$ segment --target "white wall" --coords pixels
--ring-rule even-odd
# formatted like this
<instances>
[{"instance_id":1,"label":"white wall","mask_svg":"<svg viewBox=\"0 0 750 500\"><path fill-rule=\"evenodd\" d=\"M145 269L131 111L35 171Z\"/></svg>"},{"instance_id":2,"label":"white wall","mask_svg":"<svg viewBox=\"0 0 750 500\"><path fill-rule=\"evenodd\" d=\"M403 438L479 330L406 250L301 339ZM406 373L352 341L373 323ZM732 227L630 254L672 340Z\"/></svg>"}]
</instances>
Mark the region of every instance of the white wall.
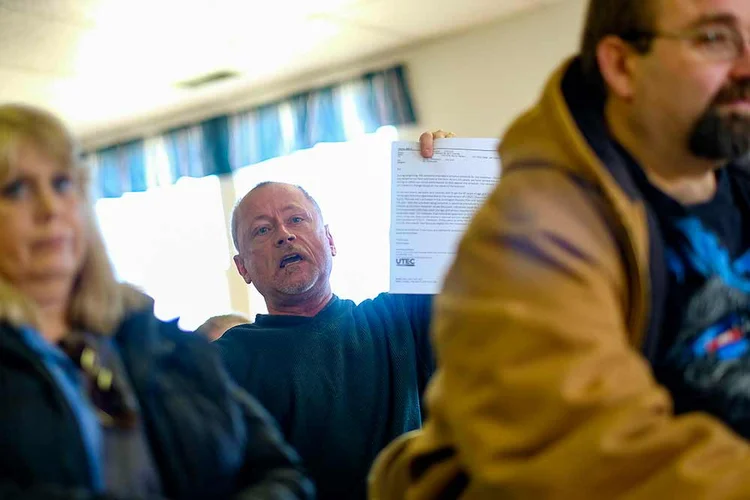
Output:
<instances>
[{"instance_id":1,"label":"white wall","mask_svg":"<svg viewBox=\"0 0 750 500\"><path fill-rule=\"evenodd\" d=\"M586 0L566 0L474 30L465 34L433 42L405 53L403 59L407 64L410 82L420 121L419 129L445 129L466 137L499 136L515 116L535 102L548 76L559 63L577 50L586 4ZM403 139L414 138L418 132L411 129L402 130Z\"/></svg>"},{"instance_id":2,"label":"white wall","mask_svg":"<svg viewBox=\"0 0 750 500\"><path fill-rule=\"evenodd\" d=\"M512 118L533 103L549 73L566 57L576 50L587 0L555 0L552 4L538 7L457 35L445 36L407 48L337 67L330 68L226 95L217 95L210 101L174 114L148 116L129 124L113 124L112 129L99 129L92 135L82 137L84 148L90 149L146 135L152 135L179 125L226 113L232 113L277 100L302 90L327 85L401 62L406 63L420 121L417 127L400 130L403 139L417 138L419 130L443 128L465 137L497 136L506 128Z\"/></svg>"}]
</instances>

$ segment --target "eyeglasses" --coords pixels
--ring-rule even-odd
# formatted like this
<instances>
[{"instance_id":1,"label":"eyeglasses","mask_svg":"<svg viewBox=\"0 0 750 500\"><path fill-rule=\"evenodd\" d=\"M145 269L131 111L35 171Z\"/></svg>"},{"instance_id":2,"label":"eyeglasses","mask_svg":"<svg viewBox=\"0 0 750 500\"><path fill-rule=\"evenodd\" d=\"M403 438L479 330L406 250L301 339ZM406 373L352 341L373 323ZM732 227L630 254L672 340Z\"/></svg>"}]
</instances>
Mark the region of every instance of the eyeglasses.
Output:
<instances>
[{"instance_id":1,"label":"eyeglasses","mask_svg":"<svg viewBox=\"0 0 750 500\"><path fill-rule=\"evenodd\" d=\"M102 425L106 427L118 427L124 429L133 429L137 422L137 412L128 402L124 395L120 382L116 378L111 370L101 365L99 354L92 344L83 336L76 335L68 337L59 342L59 346L82 371L86 378L90 398L97 411L97 415Z\"/></svg>"},{"instance_id":2,"label":"eyeglasses","mask_svg":"<svg viewBox=\"0 0 750 500\"><path fill-rule=\"evenodd\" d=\"M722 62L735 61L745 54L748 42L745 37L736 27L729 24L712 24L677 32L649 31L634 31L621 36L622 39L632 44L637 50L644 52L648 50L648 45L654 38L662 38L678 40L686 42L699 54L707 60Z\"/></svg>"}]
</instances>

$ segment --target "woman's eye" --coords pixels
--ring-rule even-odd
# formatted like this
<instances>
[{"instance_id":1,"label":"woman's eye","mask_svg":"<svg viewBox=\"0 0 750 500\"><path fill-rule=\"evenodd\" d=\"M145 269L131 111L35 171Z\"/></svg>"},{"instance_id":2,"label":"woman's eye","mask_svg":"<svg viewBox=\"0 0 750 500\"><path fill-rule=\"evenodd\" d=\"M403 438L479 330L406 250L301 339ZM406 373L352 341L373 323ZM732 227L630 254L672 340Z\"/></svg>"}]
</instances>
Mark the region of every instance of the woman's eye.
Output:
<instances>
[{"instance_id":1,"label":"woman's eye","mask_svg":"<svg viewBox=\"0 0 750 500\"><path fill-rule=\"evenodd\" d=\"M5 185L0 191L0 193L3 197L14 200L19 199L26 195L29 189L28 183L24 181L19 179L11 182Z\"/></svg>"},{"instance_id":2,"label":"woman's eye","mask_svg":"<svg viewBox=\"0 0 750 500\"><path fill-rule=\"evenodd\" d=\"M256 232L257 235L262 235L266 234L269 230L267 227L260 227Z\"/></svg>"},{"instance_id":3,"label":"woman's eye","mask_svg":"<svg viewBox=\"0 0 750 500\"><path fill-rule=\"evenodd\" d=\"M298 216L294 216L296 217L292 217L291 221L294 223L299 223L303 221L303 218Z\"/></svg>"},{"instance_id":4,"label":"woman's eye","mask_svg":"<svg viewBox=\"0 0 750 500\"><path fill-rule=\"evenodd\" d=\"M57 193L67 193L72 189L73 185L73 181L70 175L60 175L53 180L53 187Z\"/></svg>"}]
</instances>

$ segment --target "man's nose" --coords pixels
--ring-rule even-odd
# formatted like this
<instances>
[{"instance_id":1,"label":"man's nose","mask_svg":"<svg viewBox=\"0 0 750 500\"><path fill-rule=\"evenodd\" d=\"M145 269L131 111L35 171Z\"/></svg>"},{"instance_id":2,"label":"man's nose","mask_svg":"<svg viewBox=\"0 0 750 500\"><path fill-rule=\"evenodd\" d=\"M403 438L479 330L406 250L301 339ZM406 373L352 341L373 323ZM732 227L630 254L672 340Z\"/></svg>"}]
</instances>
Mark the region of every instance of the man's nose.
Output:
<instances>
[{"instance_id":1,"label":"man's nose","mask_svg":"<svg viewBox=\"0 0 750 500\"><path fill-rule=\"evenodd\" d=\"M282 246L285 242L289 243L295 240L296 236L284 228L282 228L279 238L277 241L277 246Z\"/></svg>"},{"instance_id":2,"label":"man's nose","mask_svg":"<svg viewBox=\"0 0 750 500\"><path fill-rule=\"evenodd\" d=\"M736 79L746 79L750 78L750 50L746 41L744 49L742 53L738 56L733 65L731 75Z\"/></svg>"}]
</instances>

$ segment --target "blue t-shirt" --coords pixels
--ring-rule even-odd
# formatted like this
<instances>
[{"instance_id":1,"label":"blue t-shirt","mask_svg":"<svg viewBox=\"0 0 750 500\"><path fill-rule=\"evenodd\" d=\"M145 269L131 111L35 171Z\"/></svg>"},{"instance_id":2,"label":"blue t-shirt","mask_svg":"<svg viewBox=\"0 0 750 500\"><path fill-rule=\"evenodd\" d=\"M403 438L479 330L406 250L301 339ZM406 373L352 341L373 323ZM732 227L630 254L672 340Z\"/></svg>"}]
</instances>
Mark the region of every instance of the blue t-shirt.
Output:
<instances>
[{"instance_id":1,"label":"blue t-shirt","mask_svg":"<svg viewBox=\"0 0 750 500\"><path fill-rule=\"evenodd\" d=\"M746 438L750 438L750 299L750 213L748 209L747 194L725 168L716 172L717 191L712 199L704 203L687 206L679 203L647 182L643 172L636 172L636 179L658 219L665 246L665 262L669 279L664 320L653 370L657 380L671 392L676 414L694 411L701 411L713 414Z\"/></svg>"}]
</instances>

